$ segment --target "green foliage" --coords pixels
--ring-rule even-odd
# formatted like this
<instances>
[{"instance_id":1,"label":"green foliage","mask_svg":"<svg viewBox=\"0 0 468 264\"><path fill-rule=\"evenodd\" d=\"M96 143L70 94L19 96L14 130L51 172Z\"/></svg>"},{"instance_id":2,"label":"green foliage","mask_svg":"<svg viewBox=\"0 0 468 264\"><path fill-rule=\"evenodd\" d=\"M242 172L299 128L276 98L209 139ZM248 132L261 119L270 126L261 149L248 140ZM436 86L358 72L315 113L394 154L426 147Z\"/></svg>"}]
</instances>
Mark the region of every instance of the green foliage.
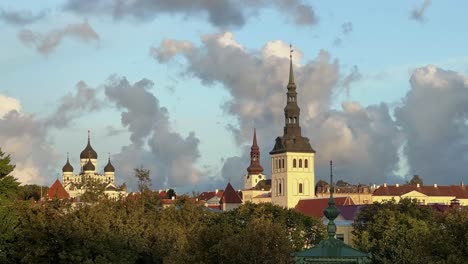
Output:
<instances>
[{"instance_id":1,"label":"green foliage","mask_svg":"<svg viewBox=\"0 0 468 264\"><path fill-rule=\"evenodd\" d=\"M5 155L5 154L0 148L0 200L2 196L3 197L10 198L16 193L18 189L19 183L16 178L13 177L13 176L9 174L14 170L15 166L14 164L11 164L11 160L10 155Z\"/></svg>"},{"instance_id":2,"label":"green foliage","mask_svg":"<svg viewBox=\"0 0 468 264\"><path fill-rule=\"evenodd\" d=\"M412 179L408 182L407 180L406 185L415 185L420 184L421 186L423 185L423 181L421 177L418 175L413 175Z\"/></svg>"},{"instance_id":3,"label":"green foliage","mask_svg":"<svg viewBox=\"0 0 468 264\"><path fill-rule=\"evenodd\" d=\"M468 263L468 209L452 210L443 214L436 212L431 207L418 205L415 200L403 199L398 204L393 201L377 203L364 207L358 215L354 223L354 243L358 249L371 253L374 263Z\"/></svg>"},{"instance_id":4,"label":"green foliage","mask_svg":"<svg viewBox=\"0 0 468 264\"><path fill-rule=\"evenodd\" d=\"M176 204L167 208L142 206L141 199L112 200L102 199L98 202L79 205L60 200L38 203L27 201L21 201L0 207L0 263L291 263L290 253L309 244L318 242L324 235L323 227L318 219L312 219L294 211L267 204L258 205L246 204L231 212L225 213L214 213L191 202L190 198L182 196Z\"/></svg>"},{"instance_id":5,"label":"green foliage","mask_svg":"<svg viewBox=\"0 0 468 264\"><path fill-rule=\"evenodd\" d=\"M172 197L176 197L176 193L173 189L169 189L166 193L166 198L168 199L172 199Z\"/></svg>"},{"instance_id":6,"label":"green foliage","mask_svg":"<svg viewBox=\"0 0 468 264\"><path fill-rule=\"evenodd\" d=\"M138 189L140 193L142 193L150 189L149 187L151 186L150 170L149 170L142 167L138 168L134 168L135 177L137 178L138 182Z\"/></svg>"},{"instance_id":7,"label":"green foliage","mask_svg":"<svg viewBox=\"0 0 468 264\"><path fill-rule=\"evenodd\" d=\"M48 189L48 187L44 186L40 186L35 184L33 185L25 185L19 186L17 193L17 198L20 200L30 200L39 201L41 198L41 193L44 197L47 193Z\"/></svg>"}]
</instances>

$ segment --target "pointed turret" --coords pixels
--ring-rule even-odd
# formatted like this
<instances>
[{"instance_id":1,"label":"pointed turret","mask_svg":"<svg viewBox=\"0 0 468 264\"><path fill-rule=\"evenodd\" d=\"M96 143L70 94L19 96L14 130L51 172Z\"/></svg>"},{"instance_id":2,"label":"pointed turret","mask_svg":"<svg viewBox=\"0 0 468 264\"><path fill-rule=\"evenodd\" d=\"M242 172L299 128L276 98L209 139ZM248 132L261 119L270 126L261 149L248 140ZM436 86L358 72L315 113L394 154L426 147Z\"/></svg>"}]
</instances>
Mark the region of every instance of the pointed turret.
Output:
<instances>
[{"instance_id":1,"label":"pointed turret","mask_svg":"<svg viewBox=\"0 0 468 264\"><path fill-rule=\"evenodd\" d=\"M255 127L254 129L253 142L251 147L250 158L250 165L247 169L249 175L255 174L259 174L263 172L263 168L260 163L260 152L259 148L257 144L256 131Z\"/></svg>"},{"instance_id":2,"label":"pointed turret","mask_svg":"<svg viewBox=\"0 0 468 264\"><path fill-rule=\"evenodd\" d=\"M327 227L327 231L329 238L335 238L336 232L336 225L334 221L338 216L340 213L339 209L335 206L335 203L333 195L334 191L333 176L332 165L332 161L330 161L330 196L328 204L328 207L323 211L325 216L329 221Z\"/></svg>"}]
</instances>

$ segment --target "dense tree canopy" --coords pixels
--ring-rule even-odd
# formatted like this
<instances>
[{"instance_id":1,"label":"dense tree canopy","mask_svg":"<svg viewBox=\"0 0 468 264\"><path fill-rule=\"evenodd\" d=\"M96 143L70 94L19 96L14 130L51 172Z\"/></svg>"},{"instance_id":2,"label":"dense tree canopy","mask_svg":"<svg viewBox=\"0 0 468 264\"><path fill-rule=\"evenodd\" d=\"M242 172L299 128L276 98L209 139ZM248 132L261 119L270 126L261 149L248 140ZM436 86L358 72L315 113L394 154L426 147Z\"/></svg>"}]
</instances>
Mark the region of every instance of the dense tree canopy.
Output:
<instances>
[{"instance_id":1,"label":"dense tree canopy","mask_svg":"<svg viewBox=\"0 0 468 264\"><path fill-rule=\"evenodd\" d=\"M402 199L398 204L393 201L381 203L375 203L362 209L355 220L353 233L355 245L360 249L372 253L373 263L461 263L468 263L468 208L453 208L443 213L436 211L429 206L422 206L408 199Z\"/></svg>"}]
</instances>

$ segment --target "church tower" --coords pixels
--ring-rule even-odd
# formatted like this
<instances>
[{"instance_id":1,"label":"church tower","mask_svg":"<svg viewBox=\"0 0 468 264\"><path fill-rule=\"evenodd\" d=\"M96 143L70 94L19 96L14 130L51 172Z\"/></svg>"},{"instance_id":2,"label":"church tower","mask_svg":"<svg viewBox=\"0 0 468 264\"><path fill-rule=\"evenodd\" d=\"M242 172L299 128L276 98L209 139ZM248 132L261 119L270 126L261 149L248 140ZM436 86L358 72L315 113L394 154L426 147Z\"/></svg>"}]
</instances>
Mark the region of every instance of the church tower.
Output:
<instances>
[{"instance_id":1,"label":"church tower","mask_svg":"<svg viewBox=\"0 0 468 264\"><path fill-rule=\"evenodd\" d=\"M251 145L250 160L250 165L247 169L247 173L244 178L244 189L247 190L252 188L256 186L258 182L259 182L266 179L265 175L263 173L263 168L260 163L260 151L258 146L257 144L256 131L254 128L253 140L252 147Z\"/></svg>"},{"instance_id":2,"label":"church tower","mask_svg":"<svg viewBox=\"0 0 468 264\"><path fill-rule=\"evenodd\" d=\"M277 137L273 150L270 152L272 168L272 203L278 205L289 208L294 208L300 199L313 198L314 194L315 177L314 170L314 159L315 151L311 146L308 138L302 136L299 119L300 115L300 109L297 103L297 97L296 86L294 79L292 60L292 49L290 55L290 69L286 95L287 103L284 110L285 120L284 132L282 137Z\"/></svg>"}]
</instances>

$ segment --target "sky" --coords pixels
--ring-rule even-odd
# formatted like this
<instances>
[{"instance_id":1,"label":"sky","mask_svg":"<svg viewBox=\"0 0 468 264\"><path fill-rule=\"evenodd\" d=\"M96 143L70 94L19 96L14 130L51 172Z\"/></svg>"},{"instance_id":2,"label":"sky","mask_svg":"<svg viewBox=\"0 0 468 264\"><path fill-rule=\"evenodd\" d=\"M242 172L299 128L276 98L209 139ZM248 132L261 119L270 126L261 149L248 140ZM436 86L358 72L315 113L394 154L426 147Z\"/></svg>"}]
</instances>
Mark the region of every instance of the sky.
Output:
<instances>
[{"instance_id":1,"label":"sky","mask_svg":"<svg viewBox=\"0 0 468 264\"><path fill-rule=\"evenodd\" d=\"M253 132L256 128L262 164L268 177L271 164L268 152L273 148L275 138L283 133L286 85L288 80L290 43L292 47L302 131L316 151L315 162L315 181L328 178L328 161L333 159L335 178L358 184L404 183L417 173L428 184L458 184L468 177L468 39L466 32L468 2L464 1L434 1L426 0L392 1L218 0L121 0L72 0L14 1L0 0L0 148L11 156L16 168L13 175L24 184L51 184L60 175L68 153L75 172L79 171L79 155L87 143L87 130L91 130L91 144L98 154L98 170L102 171L109 157L116 168L116 182L129 184L131 191L136 184L133 169L142 167L151 170L152 189L173 188L179 193L222 188L230 181L236 189L241 189L248 164Z\"/></svg>"}]
</instances>

